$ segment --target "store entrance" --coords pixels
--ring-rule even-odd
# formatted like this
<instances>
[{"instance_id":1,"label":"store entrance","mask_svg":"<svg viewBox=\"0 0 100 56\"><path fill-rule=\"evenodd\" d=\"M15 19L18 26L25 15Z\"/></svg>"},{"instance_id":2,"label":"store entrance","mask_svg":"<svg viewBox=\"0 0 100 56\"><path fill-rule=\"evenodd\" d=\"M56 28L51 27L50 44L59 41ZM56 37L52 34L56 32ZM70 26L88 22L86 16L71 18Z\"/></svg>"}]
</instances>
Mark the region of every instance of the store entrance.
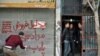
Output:
<instances>
[{"instance_id":1,"label":"store entrance","mask_svg":"<svg viewBox=\"0 0 100 56\"><path fill-rule=\"evenodd\" d=\"M61 47L62 50L62 56L81 56L81 43L82 45L81 40L81 32L80 34L82 23L82 17L80 16L62 16L62 32L61 36L62 34L61 41L62 45L61 43L62 49ZM73 27L72 28L72 29L69 28Z\"/></svg>"}]
</instances>

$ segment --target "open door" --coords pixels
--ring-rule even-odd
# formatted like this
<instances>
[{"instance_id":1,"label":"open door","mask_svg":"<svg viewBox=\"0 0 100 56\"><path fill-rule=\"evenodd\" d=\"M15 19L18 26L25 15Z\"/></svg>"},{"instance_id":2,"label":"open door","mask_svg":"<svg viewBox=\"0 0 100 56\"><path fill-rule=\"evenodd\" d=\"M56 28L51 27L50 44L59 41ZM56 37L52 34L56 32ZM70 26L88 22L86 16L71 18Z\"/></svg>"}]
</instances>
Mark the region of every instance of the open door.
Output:
<instances>
[{"instance_id":1,"label":"open door","mask_svg":"<svg viewBox=\"0 0 100 56\"><path fill-rule=\"evenodd\" d=\"M81 40L81 34L80 31L82 30L78 27L79 22L82 25L82 17L81 16L62 16L62 33L61 33L62 37L61 37L61 43L63 43L61 44L62 48L61 48L61 51L62 51L62 56L81 56L82 40ZM65 44L65 38L66 38L65 35L67 35L66 32L65 35L63 36L65 27L66 28L65 25L66 23L69 23L69 26L72 24L73 24L74 31L73 32L74 32L74 36L72 37L73 38L72 40L68 40L69 41L69 45L68 46L65 46L66 44ZM69 35L69 38L71 35ZM68 49L68 46L69 46L69 49ZM68 50L66 51L66 49ZM68 33L68 34L70 34ZM71 42L71 41L73 41ZM73 44L72 43L73 42ZM66 53L68 53L66 54ZM73 54L74 53L74 55ZM69 31L69 30L68 30Z\"/></svg>"}]
</instances>

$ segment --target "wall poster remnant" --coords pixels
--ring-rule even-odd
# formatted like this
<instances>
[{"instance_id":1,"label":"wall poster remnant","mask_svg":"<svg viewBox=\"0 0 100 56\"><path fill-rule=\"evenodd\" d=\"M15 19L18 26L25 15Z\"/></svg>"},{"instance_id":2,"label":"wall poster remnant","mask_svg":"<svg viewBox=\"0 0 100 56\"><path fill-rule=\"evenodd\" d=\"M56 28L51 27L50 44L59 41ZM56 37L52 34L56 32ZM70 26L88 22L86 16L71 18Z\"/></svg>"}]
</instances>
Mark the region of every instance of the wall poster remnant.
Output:
<instances>
[{"instance_id":1,"label":"wall poster remnant","mask_svg":"<svg viewBox=\"0 0 100 56\"><path fill-rule=\"evenodd\" d=\"M12 8L53 8L54 10L55 6L55 0L0 0L0 7L4 7L4 8L6 7L9 8L7 7Z\"/></svg>"}]
</instances>

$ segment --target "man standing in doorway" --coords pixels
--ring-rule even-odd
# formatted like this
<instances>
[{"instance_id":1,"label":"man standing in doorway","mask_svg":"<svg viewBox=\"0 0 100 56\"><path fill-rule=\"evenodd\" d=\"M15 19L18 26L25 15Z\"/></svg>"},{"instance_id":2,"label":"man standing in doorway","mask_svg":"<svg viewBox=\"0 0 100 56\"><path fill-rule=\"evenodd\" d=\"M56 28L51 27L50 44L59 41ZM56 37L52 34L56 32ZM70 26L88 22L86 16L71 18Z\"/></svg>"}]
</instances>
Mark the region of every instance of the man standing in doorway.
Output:
<instances>
[{"instance_id":1,"label":"man standing in doorway","mask_svg":"<svg viewBox=\"0 0 100 56\"><path fill-rule=\"evenodd\" d=\"M63 29L62 37L64 41L63 40L64 46L64 56L69 56L70 51L71 51L69 38L69 23L66 23L65 26L64 31Z\"/></svg>"},{"instance_id":2,"label":"man standing in doorway","mask_svg":"<svg viewBox=\"0 0 100 56\"><path fill-rule=\"evenodd\" d=\"M75 52L75 43L76 39L75 34L75 30L72 23L71 22L69 29L69 40L71 49L70 54L71 52L71 56L74 56Z\"/></svg>"},{"instance_id":3,"label":"man standing in doorway","mask_svg":"<svg viewBox=\"0 0 100 56\"><path fill-rule=\"evenodd\" d=\"M75 47L75 43L76 39L74 32L75 30L72 23L68 24L70 23L66 23L65 26L64 30L62 35L64 40L64 56L74 56L75 52L74 51Z\"/></svg>"},{"instance_id":4,"label":"man standing in doorway","mask_svg":"<svg viewBox=\"0 0 100 56\"><path fill-rule=\"evenodd\" d=\"M21 50L22 49L28 48L27 47L23 45L22 38L24 37L24 33L23 32L19 32L19 34L17 35L10 35L5 41L5 45L3 49L4 51L5 56L17 56L16 52L15 51L16 47L19 46L20 46Z\"/></svg>"},{"instance_id":5,"label":"man standing in doorway","mask_svg":"<svg viewBox=\"0 0 100 56\"><path fill-rule=\"evenodd\" d=\"M79 44L79 47L78 48L79 50L82 50L80 49L81 48L81 43L80 43L80 31L76 32L75 31L77 31L74 26L73 23L70 23L70 26L69 26L69 42L70 42L70 47L71 47L71 50L70 53L71 55L68 56L75 56L76 50L75 49L77 48L75 46L76 44L75 43ZM79 29L81 29L81 24L80 23L78 24ZM78 36L77 35L78 35ZM80 43L80 44L79 43Z\"/></svg>"}]
</instances>

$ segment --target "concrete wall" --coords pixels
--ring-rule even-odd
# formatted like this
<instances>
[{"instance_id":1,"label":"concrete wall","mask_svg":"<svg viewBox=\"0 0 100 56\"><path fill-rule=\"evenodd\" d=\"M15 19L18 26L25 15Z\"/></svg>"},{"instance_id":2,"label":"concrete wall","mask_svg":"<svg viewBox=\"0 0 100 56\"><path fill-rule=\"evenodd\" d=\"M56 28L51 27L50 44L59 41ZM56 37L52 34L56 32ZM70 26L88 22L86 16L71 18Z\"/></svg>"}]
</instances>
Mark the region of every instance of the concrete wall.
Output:
<instances>
[{"instance_id":1,"label":"concrete wall","mask_svg":"<svg viewBox=\"0 0 100 56\"><path fill-rule=\"evenodd\" d=\"M3 45L5 40L9 35L14 34L18 34L19 31L23 31L25 33L26 37L29 37L26 39L24 39L24 45L27 45L33 48L33 51L32 49L22 50L18 47L16 50L16 51L18 55L19 56L54 56L54 18L55 20L54 15L54 10L52 9L16 9L10 8L12 9L6 9L0 8L0 45ZM25 22L29 23L30 27L31 25L30 26L31 22L31 19L33 22L37 20L40 21L46 22L46 28L44 29L39 29L41 28L37 29L31 29L27 27L26 27L22 29L21 29L19 25L19 27L20 29L15 30L17 26L16 26L19 21L19 24L25 24ZM3 22L5 21L10 21L11 27L11 32L7 32L7 33L2 31L2 29L3 29L5 28L2 28L6 26L3 26ZM41 48L46 48L43 50L41 50ZM43 47L42 45L43 43Z\"/></svg>"}]
</instances>

